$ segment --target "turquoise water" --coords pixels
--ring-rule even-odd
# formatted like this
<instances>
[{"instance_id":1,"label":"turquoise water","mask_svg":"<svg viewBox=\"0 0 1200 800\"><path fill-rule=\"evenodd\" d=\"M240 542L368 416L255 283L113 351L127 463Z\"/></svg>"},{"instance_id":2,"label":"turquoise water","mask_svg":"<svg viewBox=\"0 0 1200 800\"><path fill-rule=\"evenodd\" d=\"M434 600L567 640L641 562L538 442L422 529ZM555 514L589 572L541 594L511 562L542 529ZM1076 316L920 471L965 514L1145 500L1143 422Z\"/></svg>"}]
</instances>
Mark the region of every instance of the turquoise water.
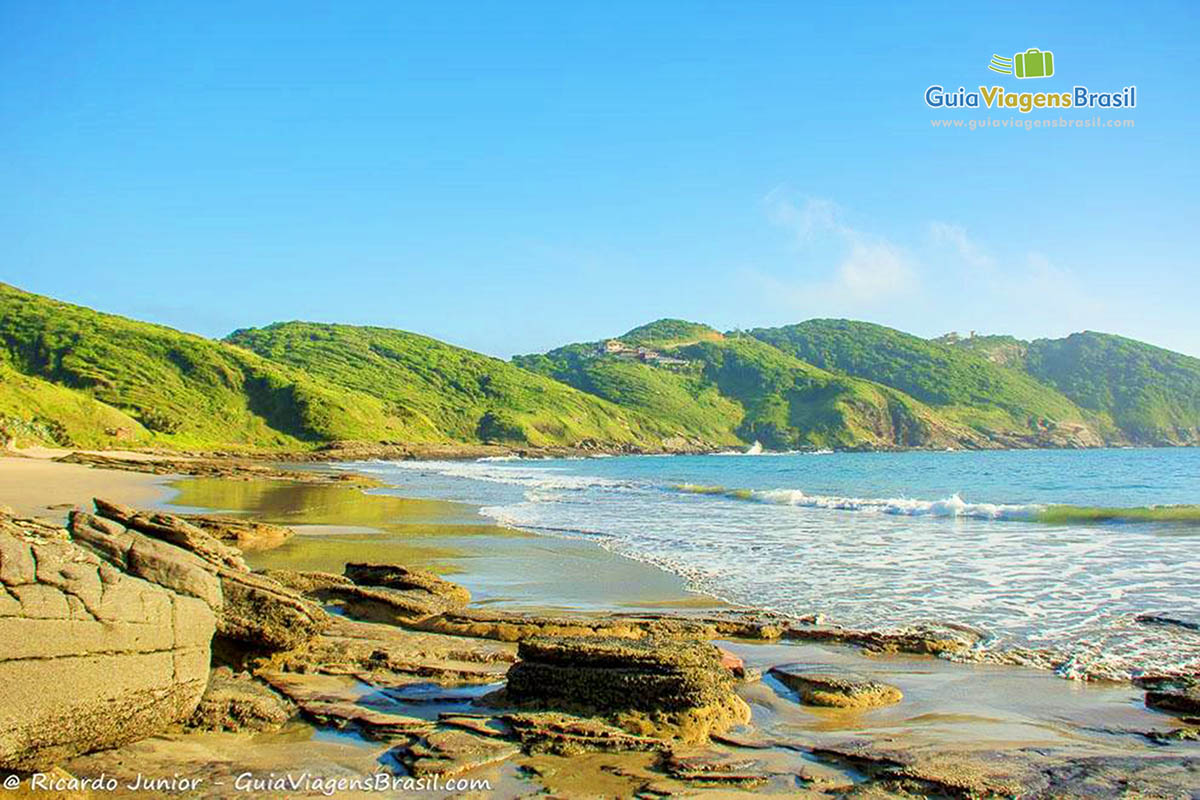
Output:
<instances>
[{"instance_id":1,"label":"turquoise water","mask_svg":"<svg viewBox=\"0 0 1200 800\"><path fill-rule=\"evenodd\" d=\"M1149 613L1200 621L1200 526L1160 523L1048 524L1035 520L1044 505L1135 506L1200 503L1200 449L1132 450L772 454L455 462L372 462L351 467L375 473L399 493L473 502L498 523L551 535L586 537L616 552L663 567L686 578L697 589L742 604L798 615L821 614L831 623L881 629L930 622L969 625L987 635L980 657L998 657L1024 649L1042 651L1069 676L1114 676L1200 667L1200 634L1179 626L1147 625L1136 617Z\"/></svg>"}]
</instances>

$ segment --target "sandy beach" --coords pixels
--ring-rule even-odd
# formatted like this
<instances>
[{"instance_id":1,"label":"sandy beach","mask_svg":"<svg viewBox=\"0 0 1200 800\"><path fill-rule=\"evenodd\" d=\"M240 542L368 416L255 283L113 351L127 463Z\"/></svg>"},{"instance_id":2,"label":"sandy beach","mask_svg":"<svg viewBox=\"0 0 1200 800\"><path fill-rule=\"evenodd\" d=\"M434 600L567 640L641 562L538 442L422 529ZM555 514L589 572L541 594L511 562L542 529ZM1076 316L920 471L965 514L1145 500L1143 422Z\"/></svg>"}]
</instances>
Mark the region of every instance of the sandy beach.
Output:
<instances>
[{"instance_id":1,"label":"sandy beach","mask_svg":"<svg viewBox=\"0 0 1200 800\"><path fill-rule=\"evenodd\" d=\"M70 451L39 449L23 451L20 456L0 455L0 505L7 505L18 515L64 519L71 507L90 502L89 498L96 496L112 497L118 501L140 506L155 505L174 494L161 476L113 470L97 470L81 465L57 463L51 459Z\"/></svg>"},{"instance_id":2,"label":"sandy beach","mask_svg":"<svg viewBox=\"0 0 1200 800\"><path fill-rule=\"evenodd\" d=\"M766 677L741 683L736 690L752 711L751 722L702 748L711 761L748 760L763 780L701 782L673 779L646 753L599 752L582 755L527 754L469 771L491 782L492 792L476 796L517 797L539 788L571 796L643 796L646 785L683 796L737 796L737 791L795 796L895 796L897 763L916 776L909 785L922 792L954 794L1021 786L1040 770L1069 789L1068 772L1085 762L1100 795L1136 774L1156 797L1184 787L1197 770L1195 744L1155 741L1180 725L1176 718L1145 708L1140 690L1129 684L1067 682L1045 671L989 665L959 664L925 656L871 654L847 645L729 639L718 643L743 660L750 674ZM608 552L585 539L549 538L495 526L468 504L408 498L346 486L219 478L178 478L89 468L39 459L0 458L0 501L20 513L58 518L97 495L172 512L220 513L288 526L297 533L282 546L245 553L253 568L341 574L347 562L399 563L436 572L470 589L476 606L507 612L572 614L598 617L611 612L703 613L727 607L718 601L689 591L678 577ZM63 766L73 775L204 774L213 782L239 774L305 768L321 774L373 771L385 755L377 740L304 721L294 721L275 733L188 733L180 731L80 757ZM798 703L796 693L769 671L791 663L818 664L899 688L904 702L871 709L821 708ZM366 686L349 679L331 684L337 693L385 710L431 719L453 713L476 713L482 687L442 688L433 700L416 693L392 693L383 701Z\"/></svg>"}]
</instances>

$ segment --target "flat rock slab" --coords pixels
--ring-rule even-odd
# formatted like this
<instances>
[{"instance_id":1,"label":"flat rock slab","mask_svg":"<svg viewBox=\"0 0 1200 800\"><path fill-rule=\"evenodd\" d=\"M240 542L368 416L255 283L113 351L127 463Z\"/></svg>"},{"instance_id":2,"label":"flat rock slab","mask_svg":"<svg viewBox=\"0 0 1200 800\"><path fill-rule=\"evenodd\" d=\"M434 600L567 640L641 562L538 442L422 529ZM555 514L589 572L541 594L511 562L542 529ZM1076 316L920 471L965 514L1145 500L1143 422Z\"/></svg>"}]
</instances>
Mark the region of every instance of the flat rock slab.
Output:
<instances>
[{"instance_id":1,"label":"flat rock slab","mask_svg":"<svg viewBox=\"0 0 1200 800\"><path fill-rule=\"evenodd\" d=\"M819 665L789 664L773 667L770 671L771 675L799 694L801 702L810 705L838 708L868 708L889 705L899 702L903 697L902 691L896 687L838 667Z\"/></svg>"},{"instance_id":2,"label":"flat rock slab","mask_svg":"<svg viewBox=\"0 0 1200 800\"><path fill-rule=\"evenodd\" d=\"M478 735L464 730L451 728L435 731L412 743L397 746L391 752L415 777L433 776L450 777L481 767L503 761L519 754L520 749L517 745L491 737Z\"/></svg>"},{"instance_id":3,"label":"flat rock slab","mask_svg":"<svg viewBox=\"0 0 1200 800\"><path fill-rule=\"evenodd\" d=\"M308 702L355 702L373 690L352 677L304 673L298 673L262 670L256 676L268 683L277 691L299 705Z\"/></svg>"},{"instance_id":4,"label":"flat rock slab","mask_svg":"<svg viewBox=\"0 0 1200 800\"><path fill-rule=\"evenodd\" d=\"M487 737L506 739L513 738L513 731L510 725L497 716L491 715L448 712L441 712L438 718L439 725L456 728Z\"/></svg>"},{"instance_id":5,"label":"flat rock slab","mask_svg":"<svg viewBox=\"0 0 1200 800\"><path fill-rule=\"evenodd\" d=\"M351 702L313 700L300 703L300 707L305 714L319 724L342 728L353 728L369 738L384 740L397 737L424 734L433 730L434 724L427 720L386 711Z\"/></svg>"},{"instance_id":6,"label":"flat rock slab","mask_svg":"<svg viewBox=\"0 0 1200 800\"><path fill-rule=\"evenodd\" d=\"M693 751L673 752L665 757L662 765L669 775L679 780L703 784L749 787L766 783L772 775L762 760L712 749L702 749Z\"/></svg>"}]
</instances>

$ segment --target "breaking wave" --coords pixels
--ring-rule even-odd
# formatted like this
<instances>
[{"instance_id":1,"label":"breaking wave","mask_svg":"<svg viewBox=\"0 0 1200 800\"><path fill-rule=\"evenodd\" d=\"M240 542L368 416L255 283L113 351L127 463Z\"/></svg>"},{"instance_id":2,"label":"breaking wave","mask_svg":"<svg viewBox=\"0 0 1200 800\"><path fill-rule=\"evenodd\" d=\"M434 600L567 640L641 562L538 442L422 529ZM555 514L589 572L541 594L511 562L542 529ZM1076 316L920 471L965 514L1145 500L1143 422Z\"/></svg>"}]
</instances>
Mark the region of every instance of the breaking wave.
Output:
<instances>
[{"instance_id":1,"label":"breaking wave","mask_svg":"<svg viewBox=\"0 0 1200 800\"><path fill-rule=\"evenodd\" d=\"M965 501L957 494L945 499L932 501L903 498L866 498L819 495L810 495L795 489L756 490L744 489L728 489L724 487L683 484L671 488L682 493L719 496L725 498L770 504L843 511L863 511L902 516L961 517L995 520L1035 520L1045 507L1040 505L973 503Z\"/></svg>"}]
</instances>

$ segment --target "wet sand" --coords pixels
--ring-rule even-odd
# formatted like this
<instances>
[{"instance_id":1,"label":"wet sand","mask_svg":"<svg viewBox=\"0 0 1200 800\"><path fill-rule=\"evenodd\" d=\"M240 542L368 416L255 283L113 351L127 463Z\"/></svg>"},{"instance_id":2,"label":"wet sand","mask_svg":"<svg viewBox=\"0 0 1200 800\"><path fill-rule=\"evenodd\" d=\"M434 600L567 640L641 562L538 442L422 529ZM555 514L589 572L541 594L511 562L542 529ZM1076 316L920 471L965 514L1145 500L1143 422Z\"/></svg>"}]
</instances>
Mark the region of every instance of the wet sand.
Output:
<instances>
[{"instance_id":1,"label":"wet sand","mask_svg":"<svg viewBox=\"0 0 1200 800\"><path fill-rule=\"evenodd\" d=\"M171 485L178 493L168 501L167 509L241 514L293 527L298 534L280 548L246 554L252 566L340 572L347 561L395 562L432 569L469 588L477 602L511 610L631 611L690 611L723 606L718 600L689 591L681 579L652 566L610 553L591 541L529 534L496 526L467 504L407 498L349 487L191 478ZM853 737L904 741L912 745L979 749L1053 745L1083 752L1153 748L1143 733L1177 726L1175 718L1145 709L1141 692L1129 684L1072 682L1040 670L983 664L960 664L929 657L871 656L854 647L791 643L726 642L726 646L759 670L787 662L836 665L900 687L906 700L895 706L851 713L796 704L793 693L771 677L744 686L741 693L754 709L756 727L775 738L841 742Z\"/></svg>"},{"instance_id":2,"label":"wet sand","mask_svg":"<svg viewBox=\"0 0 1200 800\"><path fill-rule=\"evenodd\" d=\"M291 526L298 534L279 548L246 554L251 567L341 572L346 562L392 562L434 570L469 588L477 604L499 604L509 609L580 611L584 612L711 608L721 605L717 600L688 590L682 579L653 567L608 552L586 540L541 536L499 527L478 513L474 506L437 500L412 499L340 486L295 484L275 481L234 481L204 478L179 481L171 485L177 491L166 507L175 510L245 514L259 520Z\"/></svg>"}]
</instances>

